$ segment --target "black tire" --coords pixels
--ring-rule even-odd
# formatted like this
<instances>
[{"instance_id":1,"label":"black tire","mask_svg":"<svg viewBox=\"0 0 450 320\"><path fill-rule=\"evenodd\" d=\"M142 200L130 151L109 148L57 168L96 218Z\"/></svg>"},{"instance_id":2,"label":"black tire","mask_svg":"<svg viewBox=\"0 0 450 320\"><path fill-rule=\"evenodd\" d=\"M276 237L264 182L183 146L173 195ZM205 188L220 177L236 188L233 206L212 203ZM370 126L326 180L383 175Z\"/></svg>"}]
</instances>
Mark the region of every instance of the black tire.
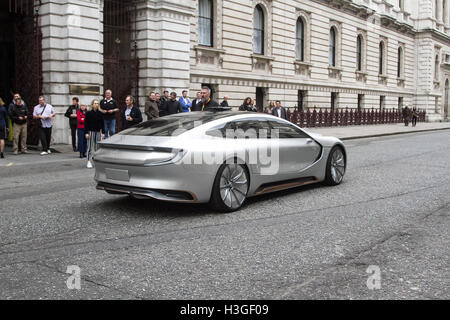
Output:
<instances>
[{"instance_id":1,"label":"black tire","mask_svg":"<svg viewBox=\"0 0 450 320\"><path fill-rule=\"evenodd\" d=\"M330 152L327 160L326 171L326 177L323 183L328 186L336 186L342 183L343 179L345 175L346 167L346 156L343 148L339 146L334 146ZM335 163L339 160L339 164Z\"/></svg>"},{"instance_id":2,"label":"black tire","mask_svg":"<svg viewBox=\"0 0 450 320\"><path fill-rule=\"evenodd\" d=\"M235 163L233 164L223 164L219 169L217 173L215 178L210 201L210 207L215 210L223 213L227 213L234 212L240 209L244 204L247 198L248 191L249 187L249 174L248 170L245 165ZM228 201L224 201L222 191L221 183L223 184L225 179L223 176L227 174L225 171L228 167L228 173L230 170L230 166L235 166L237 169L237 178L242 172L242 176L234 183L240 184L236 186L233 184L230 185L229 193L230 199L230 204L229 206ZM224 193L227 193L226 188ZM229 198L226 195L225 199Z\"/></svg>"}]
</instances>

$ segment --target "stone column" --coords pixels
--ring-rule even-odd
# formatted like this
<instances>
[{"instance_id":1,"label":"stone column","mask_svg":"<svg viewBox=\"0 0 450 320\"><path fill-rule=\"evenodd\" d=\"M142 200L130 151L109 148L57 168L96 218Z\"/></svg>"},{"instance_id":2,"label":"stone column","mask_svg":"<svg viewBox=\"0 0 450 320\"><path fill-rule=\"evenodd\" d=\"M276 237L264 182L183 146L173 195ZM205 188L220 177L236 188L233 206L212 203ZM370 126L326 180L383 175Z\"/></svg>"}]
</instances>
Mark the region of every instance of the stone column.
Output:
<instances>
[{"instance_id":1,"label":"stone column","mask_svg":"<svg viewBox=\"0 0 450 320\"><path fill-rule=\"evenodd\" d=\"M443 0L443 22L445 26L448 26L449 24L449 6L448 4L449 0Z\"/></svg>"},{"instance_id":2,"label":"stone column","mask_svg":"<svg viewBox=\"0 0 450 320\"><path fill-rule=\"evenodd\" d=\"M162 93L163 90L176 91L179 96L183 89L189 89L190 83L190 20L194 13L194 8L191 2L179 0L154 0L152 1L144 1L138 5L137 24L137 35L138 55L140 59L140 95L144 101L150 91L156 91Z\"/></svg>"},{"instance_id":3,"label":"stone column","mask_svg":"<svg viewBox=\"0 0 450 320\"><path fill-rule=\"evenodd\" d=\"M436 19L438 23L442 23L443 21L443 0L438 0L436 1L437 9L437 14Z\"/></svg>"},{"instance_id":4,"label":"stone column","mask_svg":"<svg viewBox=\"0 0 450 320\"><path fill-rule=\"evenodd\" d=\"M54 106L57 112L52 133L54 143L70 143L70 132L67 118L64 117L65 110L71 102L71 97L77 95L80 99L80 103L89 104L94 97L98 98L100 92L96 92L103 82L102 57L102 42L100 30L100 24L102 19L99 1L88 1L70 0L58 2L48 0L43 0L40 12L43 37L42 45L43 57L43 92L48 102ZM83 92L78 91L88 87L92 88Z\"/></svg>"}]
</instances>

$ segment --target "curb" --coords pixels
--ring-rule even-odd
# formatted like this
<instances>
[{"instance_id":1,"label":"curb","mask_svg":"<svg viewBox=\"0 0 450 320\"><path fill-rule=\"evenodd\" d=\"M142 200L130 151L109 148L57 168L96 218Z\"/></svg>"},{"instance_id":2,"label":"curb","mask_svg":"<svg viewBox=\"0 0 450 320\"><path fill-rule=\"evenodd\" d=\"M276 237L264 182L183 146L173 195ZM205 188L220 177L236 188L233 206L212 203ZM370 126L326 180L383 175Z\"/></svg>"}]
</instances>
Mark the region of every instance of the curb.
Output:
<instances>
[{"instance_id":1,"label":"curb","mask_svg":"<svg viewBox=\"0 0 450 320\"><path fill-rule=\"evenodd\" d=\"M450 130L450 126L449 128L448 128L426 129L414 131L404 132L396 132L388 133L376 134L361 136L348 137L340 138L339 139L343 141L350 140L355 140L359 139L372 138L388 136L401 135L412 134L428 132L439 131Z\"/></svg>"}]
</instances>

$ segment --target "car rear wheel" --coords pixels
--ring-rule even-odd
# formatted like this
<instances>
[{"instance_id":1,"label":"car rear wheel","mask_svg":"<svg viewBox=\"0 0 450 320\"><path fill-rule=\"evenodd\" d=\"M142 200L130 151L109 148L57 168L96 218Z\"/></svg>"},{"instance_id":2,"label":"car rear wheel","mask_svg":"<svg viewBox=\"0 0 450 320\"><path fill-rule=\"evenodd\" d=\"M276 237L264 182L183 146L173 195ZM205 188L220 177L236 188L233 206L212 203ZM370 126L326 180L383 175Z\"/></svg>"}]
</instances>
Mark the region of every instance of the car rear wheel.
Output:
<instances>
[{"instance_id":1,"label":"car rear wheel","mask_svg":"<svg viewBox=\"0 0 450 320\"><path fill-rule=\"evenodd\" d=\"M327 185L332 186L336 186L342 183L345 174L346 168L346 158L342 148L337 146L332 149L330 153L327 161L326 174L326 178L324 182Z\"/></svg>"},{"instance_id":2,"label":"car rear wheel","mask_svg":"<svg viewBox=\"0 0 450 320\"><path fill-rule=\"evenodd\" d=\"M212 192L212 195L210 203L213 209L223 212L233 212L239 210L246 201L249 187L249 178L247 168L240 164L235 163L233 164L224 164L220 167L216 176Z\"/></svg>"}]
</instances>

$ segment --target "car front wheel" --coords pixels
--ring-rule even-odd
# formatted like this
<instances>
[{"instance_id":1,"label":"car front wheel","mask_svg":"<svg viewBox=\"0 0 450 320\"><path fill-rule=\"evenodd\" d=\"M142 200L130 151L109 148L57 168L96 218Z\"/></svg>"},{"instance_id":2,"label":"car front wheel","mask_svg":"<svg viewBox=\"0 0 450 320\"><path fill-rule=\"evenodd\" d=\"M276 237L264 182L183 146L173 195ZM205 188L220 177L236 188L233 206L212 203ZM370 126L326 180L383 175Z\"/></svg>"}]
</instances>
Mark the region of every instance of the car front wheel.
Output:
<instances>
[{"instance_id":1,"label":"car front wheel","mask_svg":"<svg viewBox=\"0 0 450 320\"><path fill-rule=\"evenodd\" d=\"M249 187L249 179L248 172L245 166L235 163L231 164L224 164L220 167L216 176L212 192L212 195L210 203L213 208L221 212L231 212L239 210L246 201Z\"/></svg>"},{"instance_id":2,"label":"car front wheel","mask_svg":"<svg viewBox=\"0 0 450 320\"><path fill-rule=\"evenodd\" d=\"M327 161L326 172L326 178L324 182L327 185L332 186L336 186L342 183L345 174L346 168L346 158L344 153L341 147L337 146L332 149L330 153Z\"/></svg>"}]
</instances>

